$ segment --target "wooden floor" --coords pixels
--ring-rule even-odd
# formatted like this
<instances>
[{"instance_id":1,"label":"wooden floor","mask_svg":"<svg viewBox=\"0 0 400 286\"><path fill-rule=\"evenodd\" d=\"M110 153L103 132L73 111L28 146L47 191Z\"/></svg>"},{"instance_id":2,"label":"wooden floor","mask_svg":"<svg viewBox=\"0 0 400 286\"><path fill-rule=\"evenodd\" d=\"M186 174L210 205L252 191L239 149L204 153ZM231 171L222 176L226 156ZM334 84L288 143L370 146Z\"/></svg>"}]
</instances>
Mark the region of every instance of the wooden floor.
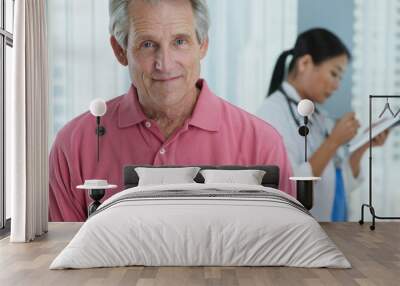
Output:
<instances>
[{"instance_id":1,"label":"wooden floor","mask_svg":"<svg viewBox=\"0 0 400 286\"><path fill-rule=\"evenodd\" d=\"M290 268L284 267L135 267L92 269L86 270L48 270L49 265L54 258L59 253L80 227L80 223L51 223L47 235L29 244L10 244L7 238L0 241L0 286L35 285L71 286L80 285L134 285L141 286L164 285L168 286L191 285L225 285L229 286L240 285L258 286L265 285L369 285L400 285L400 222L378 222L376 230L371 232L367 225L360 226L356 223L326 223L322 225L332 239L344 253L354 268L347 270Z\"/></svg>"}]
</instances>

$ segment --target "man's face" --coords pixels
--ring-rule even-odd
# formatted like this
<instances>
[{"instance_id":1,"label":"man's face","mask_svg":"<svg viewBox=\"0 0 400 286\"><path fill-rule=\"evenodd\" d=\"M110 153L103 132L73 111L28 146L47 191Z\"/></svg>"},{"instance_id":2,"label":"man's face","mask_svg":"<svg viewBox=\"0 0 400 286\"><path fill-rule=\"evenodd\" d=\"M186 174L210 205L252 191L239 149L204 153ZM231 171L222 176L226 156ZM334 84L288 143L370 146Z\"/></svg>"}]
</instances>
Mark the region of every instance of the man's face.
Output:
<instances>
[{"instance_id":1,"label":"man's face","mask_svg":"<svg viewBox=\"0 0 400 286\"><path fill-rule=\"evenodd\" d=\"M183 101L186 96L195 94L196 89L195 85L200 76L200 60L205 56L207 49L207 40L202 44L198 43L195 27L195 20L190 2L186 0L161 1L157 4L149 4L142 0L131 1L129 8L130 29L127 46L127 60L132 81L138 91L140 101L154 106L165 107L173 106Z\"/></svg>"}]
</instances>

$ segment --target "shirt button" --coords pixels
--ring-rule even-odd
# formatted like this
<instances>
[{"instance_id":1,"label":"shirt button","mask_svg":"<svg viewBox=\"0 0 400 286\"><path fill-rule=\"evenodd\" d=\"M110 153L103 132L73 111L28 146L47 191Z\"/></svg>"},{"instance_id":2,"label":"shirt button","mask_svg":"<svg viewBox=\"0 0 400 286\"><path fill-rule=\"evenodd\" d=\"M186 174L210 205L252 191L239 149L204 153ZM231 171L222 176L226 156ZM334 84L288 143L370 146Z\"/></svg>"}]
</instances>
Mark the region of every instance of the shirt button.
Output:
<instances>
[{"instance_id":1,"label":"shirt button","mask_svg":"<svg viewBox=\"0 0 400 286\"><path fill-rule=\"evenodd\" d=\"M147 121L146 120L145 125L148 129L149 128L151 127L151 122Z\"/></svg>"},{"instance_id":2,"label":"shirt button","mask_svg":"<svg viewBox=\"0 0 400 286\"><path fill-rule=\"evenodd\" d=\"M166 153L166 150L163 148L161 148L159 152L162 156L163 155Z\"/></svg>"}]
</instances>

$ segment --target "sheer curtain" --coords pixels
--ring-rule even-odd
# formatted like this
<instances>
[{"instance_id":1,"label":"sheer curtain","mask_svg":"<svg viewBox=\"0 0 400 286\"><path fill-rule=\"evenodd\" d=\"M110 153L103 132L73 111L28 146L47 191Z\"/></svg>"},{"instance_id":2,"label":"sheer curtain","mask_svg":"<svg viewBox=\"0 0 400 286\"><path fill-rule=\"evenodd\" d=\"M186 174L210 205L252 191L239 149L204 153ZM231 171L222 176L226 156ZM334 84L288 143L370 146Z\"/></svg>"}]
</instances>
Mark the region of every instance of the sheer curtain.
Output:
<instances>
[{"instance_id":1,"label":"sheer curtain","mask_svg":"<svg viewBox=\"0 0 400 286\"><path fill-rule=\"evenodd\" d=\"M24 242L32 240L47 231L48 220L48 174L47 153L48 117L47 44L47 32L45 12L45 0L20 0L15 3L15 39L13 52L14 60L13 87L11 96L6 99L9 104L9 108L6 112L7 130L6 136L7 152L6 156L7 168L7 186L11 191L12 206L11 211L11 231L10 242Z\"/></svg>"},{"instance_id":2,"label":"sheer curtain","mask_svg":"<svg viewBox=\"0 0 400 286\"><path fill-rule=\"evenodd\" d=\"M203 75L207 80L213 91L220 96L254 114L259 107L268 90L269 82L276 59L283 50L293 46L297 33L297 0L283 0L279 1L269 0L217 0L208 0L211 20L210 41L210 46L208 54L202 66Z\"/></svg>"},{"instance_id":3,"label":"sheer curtain","mask_svg":"<svg viewBox=\"0 0 400 286\"><path fill-rule=\"evenodd\" d=\"M353 107L358 115L361 122L365 122L364 127L368 127L369 105L369 95L373 94L377 95L394 94L400 95L400 0L381 1L373 0L355 0L354 23L354 33L353 90ZM400 164L400 127L392 129L388 140L383 148L373 148L373 203L378 216L400 216L400 209L398 205L400 201L400 193L398 189L400 182L399 176ZM358 220L360 216L360 209L361 203L368 203L368 154L363 157L363 175L366 179L360 188L352 193L350 200L351 220ZM377 120L387 100L373 100L373 110L372 115L373 121ZM391 99L390 104L395 113L400 107L400 99ZM365 218L370 219L369 214Z\"/></svg>"},{"instance_id":4,"label":"sheer curtain","mask_svg":"<svg viewBox=\"0 0 400 286\"><path fill-rule=\"evenodd\" d=\"M266 93L274 63L279 53L284 49L293 45L297 30L297 0L274 1L270 0L208 0L211 17L210 46L208 55L202 64L202 77L206 78L211 87L216 94L251 112L255 112ZM50 68L50 114L52 123L50 127L50 143L52 143L55 133L67 122L75 116L87 110L91 99L98 97L106 99L120 95L126 91L130 83L127 70L116 62L109 43L108 24L108 0L50 0L48 4Z\"/></svg>"},{"instance_id":5,"label":"sheer curtain","mask_svg":"<svg viewBox=\"0 0 400 286\"><path fill-rule=\"evenodd\" d=\"M52 143L54 136L60 128L72 118L88 110L90 101L95 98L109 99L120 95L126 92L130 84L127 69L118 64L113 54L109 41L108 22L108 6L109 0L50 0L48 4L50 69L50 114L51 122L49 143Z\"/></svg>"}]
</instances>

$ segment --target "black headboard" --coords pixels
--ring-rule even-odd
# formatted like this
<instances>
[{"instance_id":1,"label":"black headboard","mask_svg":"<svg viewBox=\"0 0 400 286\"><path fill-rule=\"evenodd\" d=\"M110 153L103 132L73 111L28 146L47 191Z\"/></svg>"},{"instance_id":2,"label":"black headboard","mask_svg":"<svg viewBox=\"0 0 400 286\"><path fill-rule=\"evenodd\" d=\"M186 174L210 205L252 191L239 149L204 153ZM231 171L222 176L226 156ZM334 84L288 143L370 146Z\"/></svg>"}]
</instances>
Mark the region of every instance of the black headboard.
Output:
<instances>
[{"instance_id":1,"label":"black headboard","mask_svg":"<svg viewBox=\"0 0 400 286\"><path fill-rule=\"evenodd\" d=\"M260 166L262 165L252 166L224 165L216 166L198 165L202 169L216 169L235 170L239 170L254 169L267 171L262 180L262 185L266 187L271 187L277 189L279 188L279 167L271 165ZM150 167L154 168L158 167L162 168L166 168L189 167L187 166L162 166L140 165L129 165L124 167L123 178L124 189L135 187L138 185L139 178L135 170L136 167ZM193 179L198 183L204 183L204 179L200 173Z\"/></svg>"}]
</instances>

